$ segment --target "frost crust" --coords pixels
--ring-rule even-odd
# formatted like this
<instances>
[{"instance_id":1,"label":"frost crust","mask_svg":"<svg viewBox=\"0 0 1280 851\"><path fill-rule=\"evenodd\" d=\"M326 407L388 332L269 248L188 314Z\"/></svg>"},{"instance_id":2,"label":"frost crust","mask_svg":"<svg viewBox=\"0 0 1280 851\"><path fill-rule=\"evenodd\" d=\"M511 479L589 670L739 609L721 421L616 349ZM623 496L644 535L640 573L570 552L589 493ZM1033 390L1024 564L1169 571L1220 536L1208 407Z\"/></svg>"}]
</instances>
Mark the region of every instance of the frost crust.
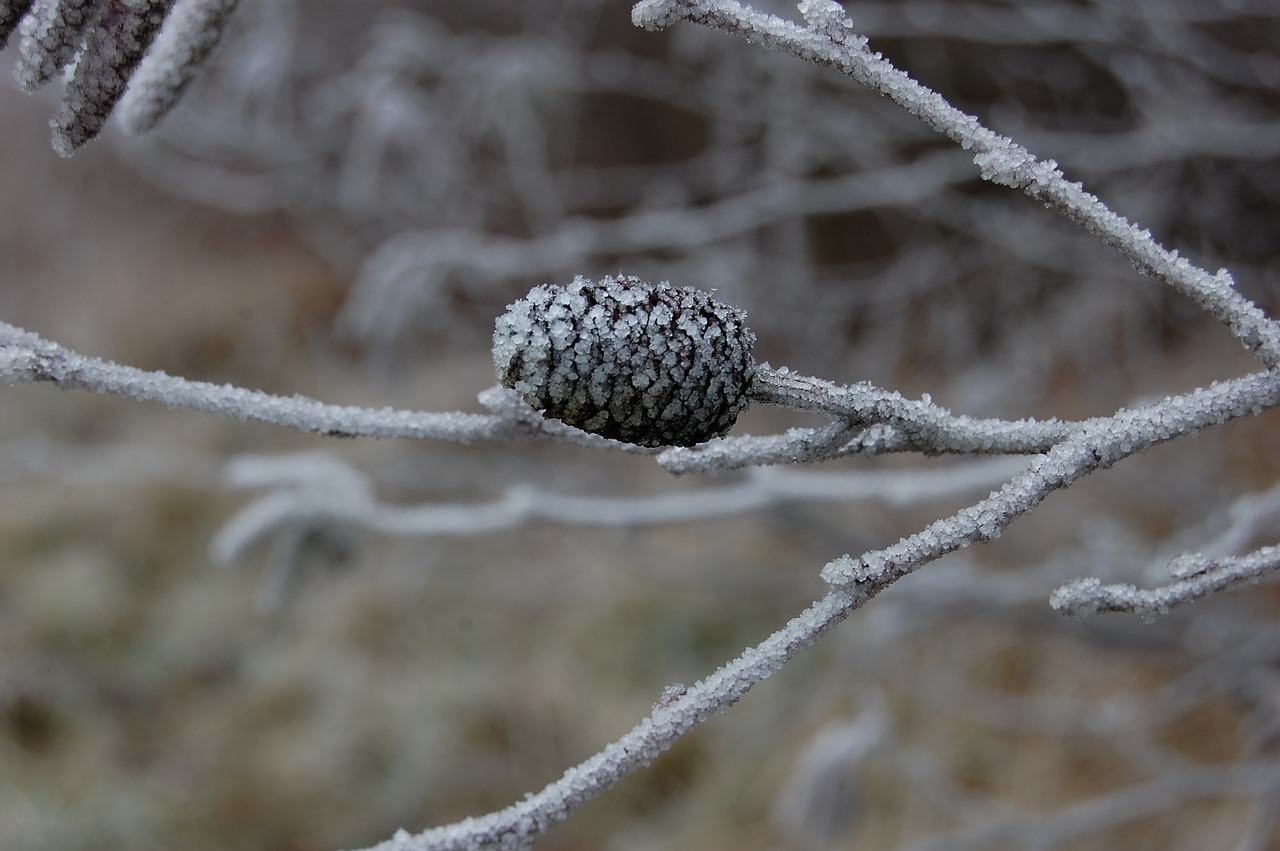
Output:
<instances>
[{"instance_id":1,"label":"frost crust","mask_svg":"<svg viewBox=\"0 0 1280 851\"><path fill-rule=\"evenodd\" d=\"M539 285L496 320L493 353L497 378L550 417L601 436L643 446L690 446L725 434L748 404L747 393L754 371L753 348L755 337L745 322L745 313L697 289L652 284L632 276L606 277L597 283L579 276L569 286Z\"/></svg>"}]
</instances>

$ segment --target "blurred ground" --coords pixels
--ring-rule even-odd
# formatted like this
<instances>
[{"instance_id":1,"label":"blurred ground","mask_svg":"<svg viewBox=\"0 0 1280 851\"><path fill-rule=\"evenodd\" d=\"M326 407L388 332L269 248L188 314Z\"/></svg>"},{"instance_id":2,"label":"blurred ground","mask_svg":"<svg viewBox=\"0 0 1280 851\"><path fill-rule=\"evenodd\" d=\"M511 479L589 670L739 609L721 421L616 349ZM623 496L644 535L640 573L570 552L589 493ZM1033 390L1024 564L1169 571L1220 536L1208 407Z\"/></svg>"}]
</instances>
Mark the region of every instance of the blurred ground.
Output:
<instances>
[{"instance_id":1,"label":"blurred ground","mask_svg":"<svg viewBox=\"0 0 1280 851\"><path fill-rule=\"evenodd\" d=\"M324 450L368 473L388 502L483 501L522 481L569 493L656 494L717 485L717 480L671 480L650 461L551 446L414 446L397 442L333 441L106 398L28 387L0 391L0 848L314 851L356 846L498 808L543 785L632 726L670 683L693 681L778 627L823 591L817 570L832 557L893 541L966 503L956 496L919 505L809 504L720 520L629 530L550 526L465 538L348 537L308 555L282 608L266 613L259 603L272 580L269 554L228 567L212 563L208 542L249 496L223 485L222 464L236 454ZM1077 625L1055 616L1046 599L1070 575L1100 574L1151 584L1147 568L1174 543L1192 547L1226 527L1233 499L1275 487L1280 461L1273 416L1263 415L1136 458L1055 497L996 544L946 560L893 589L735 707L546 837L544 848L899 848L937 832L956 831L946 847L1231 849L1280 848L1280 829L1263 817L1280 793L1247 785L1232 767L1274 764L1280 741L1280 596L1274 583L1241 591L1149 625L1119 617ZM391 329L410 342L363 339L348 320L362 260L416 222L402 209L393 223L307 198L260 213L233 212L166 193L181 156L144 181L138 144L109 137L64 162L48 146L50 103L0 86L0 318L85 353L145 368L335 402L439 410L478 410L475 393L492 383L485 317L524 288L560 272L471 280L455 271L433 315ZM868 378L978 414L1085 416L1251 368L1225 334L1107 256L1072 252L1069 228L1037 224L1068 241L1066 259L1024 239L1029 261L1002 240L1030 205L963 185L925 194L920 221L898 208L782 219L726 248L602 250L581 261L584 274L631 261L658 276L741 274L747 249L763 258L759 274L731 294L760 319L761 355L839 380ZM1080 163L1143 221L1156 217L1212 262L1226 262L1264 307L1280 305L1276 160L1266 152L1210 166L1195 156L1108 172L1082 131ZM1056 109L1068 130L1102 114L1138 123L1137 91L1081 84L1095 99L1063 97L1066 76L1020 114L1010 106L1029 90L973 61L974 45L957 39L953 65L923 39L885 33L885 44L929 82L1010 126ZM777 826L772 816L813 737L879 707L889 719L882 747L829 781L830 802L811 802L802 831ZM639 112L607 90L585 107L608 140L657 137L626 156L681 162L704 142L668 112ZM672 54L603 6L588 45L602 56L665 61L680 74L732 89L678 32ZM553 232L560 221L528 186L467 224L506 237ZM745 111L738 126L718 113L700 123L707 137L782 167L794 138L756 139L774 123ZM926 282L916 295L873 283L925 258L929 244L960 274L959 288ZM680 195L678 168L672 184L602 205L604 220ZM304 23L319 33L351 26L352 4L330 3ZM776 71L770 105L828 84ZM843 460L833 470L898 469L945 461ZM1256 93L1242 113L1275 122L1275 93ZM1022 812L1005 834L966 839L966 829ZM786 427L796 419L756 410L740 430ZM705 50L727 63L751 48L717 36ZM881 108L836 87L819 103ZM300 78L319 75L315 49L299 51ZM649 85L653 102L676 98L659 73ZM980 260L955 246L986 241L998 247ZM1275 543L1273 520L1242 546ZM1070 68L1071 47L1060 43L1044 54ZM475 207L464 191L443 222ZM187 127L222 113L195 105ZM867 151L855 150L842 166L868 168ZM703 185L688 200L694 210L714 199ZM1230 210L1220 233L1196 227ZM263 173L251 149L236 167ZM191 155L180 124L170 146ZM1199 214L1166 209L1179 196Z\"/></svg>"}]
</instances>

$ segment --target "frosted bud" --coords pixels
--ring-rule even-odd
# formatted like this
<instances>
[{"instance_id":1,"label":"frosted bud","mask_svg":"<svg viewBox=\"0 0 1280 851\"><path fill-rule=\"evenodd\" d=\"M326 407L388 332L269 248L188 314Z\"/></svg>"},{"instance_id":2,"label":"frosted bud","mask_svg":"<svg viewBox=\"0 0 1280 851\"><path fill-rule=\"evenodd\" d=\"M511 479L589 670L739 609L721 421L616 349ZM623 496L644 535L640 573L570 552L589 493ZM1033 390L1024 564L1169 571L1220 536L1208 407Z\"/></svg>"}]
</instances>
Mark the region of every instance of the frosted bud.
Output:
<instances>
[{"instance_id":1,"label":"frosted bud","mask_svg":"<svg viewBox=\"0 0 1280 851\"><path fill-rule=\"evenodd\" d=\"M756 335L745 325L745 313L693 288L676 288L666 283L654 285L634 277L606 277L597 283L579 276L569 286L537 285L496 320L493 354L498 379L547 416L598 435L643 446L690 446L727 433L747 404L747 393L754 371L752 349Z\"/></svg>"}]
</instances>

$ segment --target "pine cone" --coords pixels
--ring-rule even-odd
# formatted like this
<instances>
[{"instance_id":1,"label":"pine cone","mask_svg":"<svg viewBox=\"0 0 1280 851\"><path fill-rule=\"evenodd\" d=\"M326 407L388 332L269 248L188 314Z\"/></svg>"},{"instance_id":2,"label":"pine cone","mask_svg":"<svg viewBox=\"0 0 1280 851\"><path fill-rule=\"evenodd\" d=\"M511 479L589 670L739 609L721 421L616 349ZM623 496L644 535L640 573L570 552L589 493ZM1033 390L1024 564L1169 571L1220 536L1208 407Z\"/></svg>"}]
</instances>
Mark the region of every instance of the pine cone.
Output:
<instances>
[{"instance_id":1,"label":"pine cone","mask_svg":"<svg viewBox=\"0 0 1280 851\"><path fill-rule=\"evenodd\" d=\"M541 285L513 304L496 322L493 353L498 379L548 416L598 435L643 446L690 446L727 433L747 404L747 393L754 371L752 349L756 335L745 325L745 313L695 289L650 284L634 277L604 278L598 284L578 276L570 286Z\"/></svg>"}]
</instances>

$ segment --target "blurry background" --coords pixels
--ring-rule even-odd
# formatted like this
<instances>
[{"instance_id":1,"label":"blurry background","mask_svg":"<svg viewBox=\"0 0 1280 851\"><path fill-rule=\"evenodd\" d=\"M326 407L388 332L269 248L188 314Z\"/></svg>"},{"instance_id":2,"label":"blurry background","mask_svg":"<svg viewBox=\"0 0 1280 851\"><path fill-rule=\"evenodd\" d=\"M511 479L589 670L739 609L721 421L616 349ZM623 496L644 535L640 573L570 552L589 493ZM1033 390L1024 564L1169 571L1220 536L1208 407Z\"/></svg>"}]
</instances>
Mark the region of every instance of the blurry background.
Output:
<instances>
[{"instance_id":1,"label":"blurry background","mask_svg":"<svg viewBox=\"0 0 1280 851\"><path fill-rule=\"evenodd\" d=\"M711 290L748 310L762 359L836 381L868 380L978 416L1085 417L1257 368L1223 329L1076 228L1018 194L981 183L968 155L847 79L701 28L637 31L624 1L409 2L244 0L213 63L154 137L126 141L114 130L66 162L50 150L47 126L58 91L31 98L0 85L0 318L88 354L174 374L348 404L479 411L475 393L492 384L491 319L535 283L622 272ZM107 398L26 386L0 389L0 848L336 850L490 811L539 788L632 726L673 682L692 682L778 627L824 590L817 571L834 556L888 544L980 497L999 482L916 502L806 502L714 520L626 529L550 524L480 535L393 536L320 521L281 528L275 538L222 564L209 544L257 494L227 484L226 463L246 455L319 451L301 466L348 465L388 504L482 504L521 484L586 496L651 496L729 486L746 476L672 478L647 459L544 445L466 446L327 439ZM546 838L544 848L1109 848L1264 849L1280 847L1280 592L1265 583L1147 623L1118 615L1079 625L1050 612L1048 593L1074 575L1158 585L1168 557L1186 548L1226 554L1277 542L1280 457L1272 414L1151 451L1055 495L996 544L950 556L891 589L801 658ZM855 23L893 62L1044 158L1206 268L1229 267L1244 292L1274 314L1280 305L1280 9L1266 0L943 2L846 3ZM948 459L848 459L813 471L835 475L949 469ZM760 433L812 421L753 409L736 430Z\"/></svg>"}]
</instances>

